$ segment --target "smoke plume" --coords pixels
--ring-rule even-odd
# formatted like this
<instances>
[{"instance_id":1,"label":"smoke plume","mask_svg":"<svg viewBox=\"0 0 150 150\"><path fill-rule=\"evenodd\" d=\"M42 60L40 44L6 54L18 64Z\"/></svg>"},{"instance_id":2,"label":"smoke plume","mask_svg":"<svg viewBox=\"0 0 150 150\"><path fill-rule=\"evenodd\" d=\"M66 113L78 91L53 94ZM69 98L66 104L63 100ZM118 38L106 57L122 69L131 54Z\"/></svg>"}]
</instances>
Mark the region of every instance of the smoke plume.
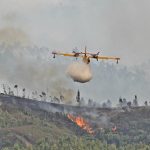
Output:
<instances>
[{"instance_id":1,"label":"smoke plume","mask_svg":"<svg viewBox=\"0 0 150 150\"><path fill-rule=\"evenodd\" d=\"M20 95L22 94L21 92L21 88L26 88L30 94L30 97L33 90L34 91L38 91L38 95L36 96L39 96L42 91L46 92L48 97L50 96L60 98L61 94L64 98L64 102L69 102L73 100L74 92L73 87L66 77L65 73L63 73L63 70L65 70L65 64L60 66L58 61L53 61L52 56L48 55L50 53L48 48L41 48L34 46L30 46L26 47L22 46L21 45L16 43L11 45L9 45L2 43L4 44L0 44L0 74L1 84L6 83L10 86L13 87L13 85L18 84L18 86L20 90Z\"/></svg>"},{"instance_id":2,"label":"smoke plume","mask_svg":"<svg viewBox=\"0 0 150 150\"><path fill-rule=\"evenodd\" d=\"M90 65L83 63L75 62L70 65L69 66L67 70L67 74L76 82L84 83L90 81L92 78L92 74L91 70Z\"/></svg>"},{"instance_id":3,"label":"smoke plume","mask_svg":"<svg viewBox=\"0 0 150 150\"><path fill-rule=\"evenodd\" d=\"M1 28L0 31L0 42L5 43L10 45L14 43L18 43L22 45L27 45L31 42L30 41L27 35L24 31L19 28L9 27L3 27L5 28Z\"/></svg>"}]
</instances>

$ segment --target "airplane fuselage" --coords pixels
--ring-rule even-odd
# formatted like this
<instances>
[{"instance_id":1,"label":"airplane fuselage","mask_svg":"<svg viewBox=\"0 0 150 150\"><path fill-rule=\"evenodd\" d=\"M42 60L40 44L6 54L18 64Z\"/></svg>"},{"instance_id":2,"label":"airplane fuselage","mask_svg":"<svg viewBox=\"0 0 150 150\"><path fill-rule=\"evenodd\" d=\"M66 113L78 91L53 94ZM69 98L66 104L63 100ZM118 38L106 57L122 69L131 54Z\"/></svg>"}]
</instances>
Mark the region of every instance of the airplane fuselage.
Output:
<instances>
[{"instance_id":1,"label":"airplane fuselage","mask_svg":"<svg viewBox=\"0 0 150 150\"><path fill-rule=\"evenodd\" d=\"M82 60L84 63L89 64L90 62L90 58L88 56L84 56Z\"/></svg>"}]
</instances>

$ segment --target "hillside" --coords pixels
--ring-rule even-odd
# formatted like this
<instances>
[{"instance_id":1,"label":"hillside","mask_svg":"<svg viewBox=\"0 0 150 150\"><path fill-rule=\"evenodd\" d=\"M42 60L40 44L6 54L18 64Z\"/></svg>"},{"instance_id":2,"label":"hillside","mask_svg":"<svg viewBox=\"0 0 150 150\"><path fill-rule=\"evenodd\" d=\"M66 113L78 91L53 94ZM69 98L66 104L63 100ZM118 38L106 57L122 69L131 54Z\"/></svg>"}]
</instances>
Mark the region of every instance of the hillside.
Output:
<instances>
[{"instance_id":1,"label":"hillside","mask_svg":"<svg viewBox=\"0 0 150 150\"><path fill-rule=\"evenodd\" d=\"M91 150L108 149L132 149L137 149L146 150L150 149L149 145L150 143L150 117L149 119L150 107L143 107L133 108L126 110L121 109L117 108L111 109L94 108L90 108L49 103L9 96L7 95L1 95L0 98L0 149L6 150L21 149L32 149L47 150L51 149L56 150L64 149L77 150L75 149L82 150L87 149ZM78 117L80 121L89 125L87 125L80 127L72 120L68 118L68 114ZM87 127L91 127L94 133L88 133L86 129ZM84 118L80 118L79 116Z\"/></svg>"}]
</instances>

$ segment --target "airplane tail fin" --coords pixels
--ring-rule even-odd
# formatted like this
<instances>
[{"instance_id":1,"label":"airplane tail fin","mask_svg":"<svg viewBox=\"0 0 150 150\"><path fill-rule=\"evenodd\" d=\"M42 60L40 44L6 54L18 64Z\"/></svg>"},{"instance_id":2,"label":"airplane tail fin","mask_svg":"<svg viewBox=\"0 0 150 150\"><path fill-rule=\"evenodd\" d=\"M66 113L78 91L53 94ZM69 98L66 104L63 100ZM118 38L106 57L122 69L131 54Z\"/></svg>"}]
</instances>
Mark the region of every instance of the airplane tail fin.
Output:
<instances>
[{"instance_id":1,"label":"airplane tail fin","mask_svg":"<svg viewBox=\"0 0 150 150\"><path fill-rule=\"evenodd\" d=\"M87 47L85 45L85 56L87 56Z\"/></svg>"}]
</instances>

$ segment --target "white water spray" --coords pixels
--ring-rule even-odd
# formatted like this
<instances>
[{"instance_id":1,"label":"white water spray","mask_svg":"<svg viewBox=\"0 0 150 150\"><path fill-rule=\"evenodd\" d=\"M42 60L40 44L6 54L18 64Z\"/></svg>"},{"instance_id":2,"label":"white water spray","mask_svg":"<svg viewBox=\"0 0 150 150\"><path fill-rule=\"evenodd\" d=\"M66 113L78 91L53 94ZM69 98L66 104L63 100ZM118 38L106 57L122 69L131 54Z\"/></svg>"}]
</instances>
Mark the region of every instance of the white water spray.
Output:
<instances>
[{"instance_id":1,"label":"white water spray","mask_svg":"<svg viewBox=\"0 0 150 150\"><path fill-rule=\"evenodd\" d=\"M68 66L67 70L67 74L76 82L85 83L85 82L89 82L92 78L92 73L90 65L88 64L76 62L72 63L72 64Z\"/></svg>"}]
</instances>

